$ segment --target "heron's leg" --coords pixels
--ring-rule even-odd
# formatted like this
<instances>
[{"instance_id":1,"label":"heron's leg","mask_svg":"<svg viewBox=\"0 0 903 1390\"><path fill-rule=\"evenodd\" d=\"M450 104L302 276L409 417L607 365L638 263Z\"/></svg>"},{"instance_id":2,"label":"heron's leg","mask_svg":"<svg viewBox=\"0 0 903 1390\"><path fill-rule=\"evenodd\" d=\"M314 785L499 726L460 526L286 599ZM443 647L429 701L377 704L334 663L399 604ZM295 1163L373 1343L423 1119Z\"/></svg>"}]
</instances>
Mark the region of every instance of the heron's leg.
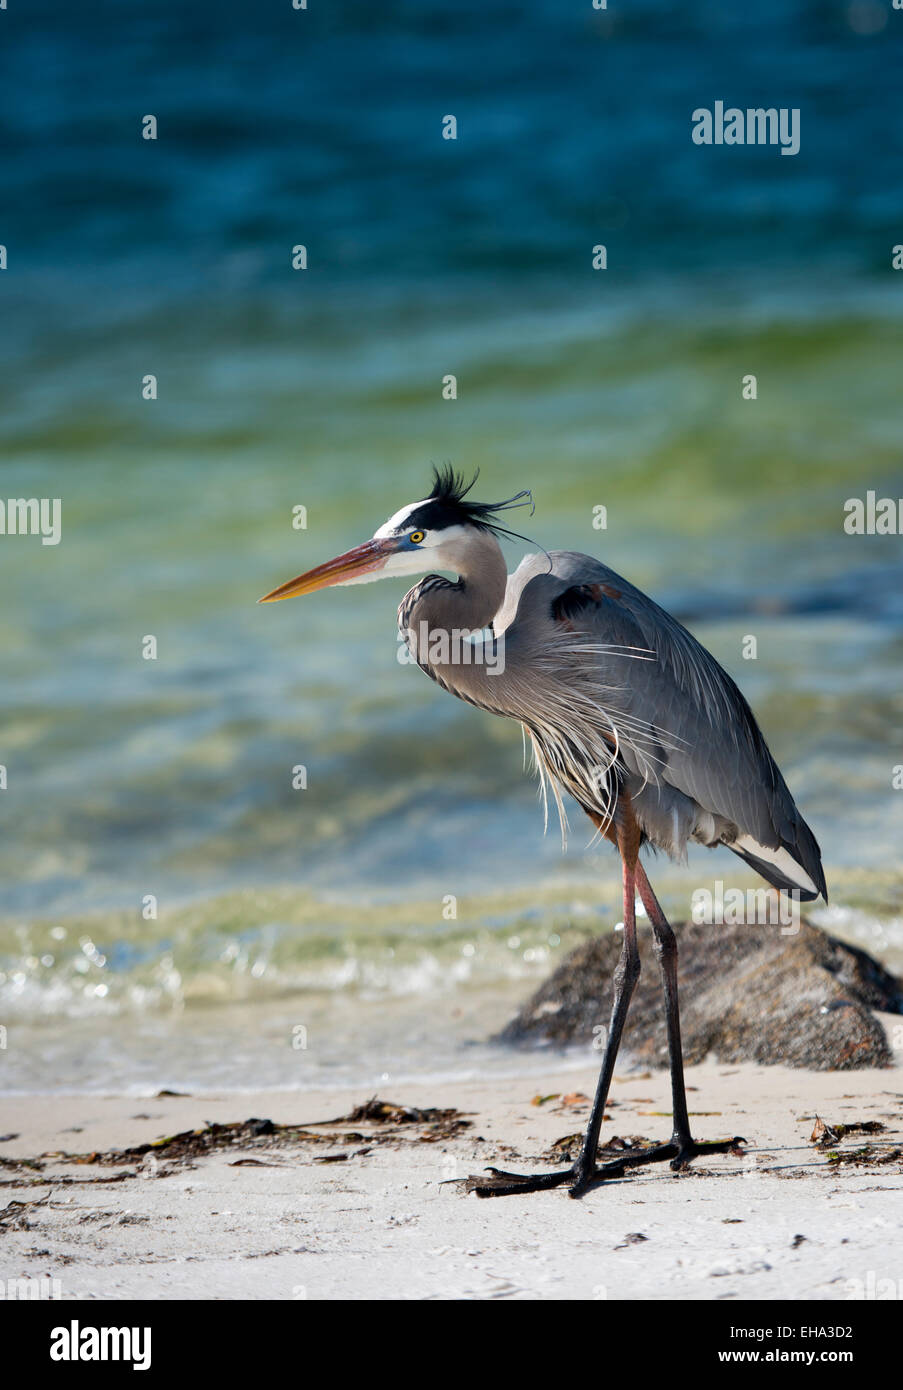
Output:
<instances>
[{"instance_id":1,"label":"heron's leg","mask_svg":"<svg viewBox=\"0 0 903 1390\"><path fill-rule=\"evenodd\" d=\"M470 1178L465 1187L482 1197L509 1195L549 1189L568 1184L571 1196L578 1197L597 1183L626 1176L631 1168L667 1161L675 1170L685 1166L693 1158L738 1151L746 1141L738 1136L715 1142L694 1141L690 1132L684 1080L677 993L677 941L637 859L628 873L629 856L623 856L624 871L624 947L614 976L615 992L609 1035L593 1109L580 1157L571 1168L538 1175L518 1175L491 1168L489 1178ZM673 1131L670 1142L621 1152L617 1158L596 1166L599 1132L630 999L639 973L639 959L636 947L634 885L639 892L653 928L661 969L666 1003L673 1103Z\"/></svg>"},{"instance_id":2,"label":"heron's leg","mask_svg":"<svg viewBox=\"0 0 903 1390\"><path fill-rule=\"evenodd\" d=\"M656 954L660 965L666 1013L673 1110L673 1140L679 1143L690 1143L691 1139L684 1078L678 996L677 971L678 950L676 937L651 887L642 864L637 863L637 887L654 933Z\"/></svg>"},{"instance_id":3,"label":"heron's leg","mask_svg":"<svg viewBox=\"0 0 903 1390\"><path fill-rule=\"evenodd\" d=\"M660 964L666 1011L672 1097L673 1129L670 1143L659 1147L656 1155L662 1159L670 1159L671 1167L677 1169L683 1167L694 1157L734 1150L745 1141L737 1136L728 1141L698 1142L693 1139L690 1129L685 1087L678 1000L677 967L678 951L676 937L659 903L642 866L638 862L636 874L637 887L654 933L656 953Z\"/></svg>"},{"instance_id":4,"label":"heron's leg","mask_svg":"<svg viewBox=\"0 0 903 1390\"><path fill-rule=\"evenodd\" d=\"M537 1191L568 1184L572 1196L579 1196L598 1181L623 1175L626 1165L620 1158L597 1168L596 1163L600 1130L629 1005L640 971L635 922L635 876L638 846L632 846L632 854L622 850L624 902L624 939L620 958L613 977L614 997L606 1047L589 1121L580 1156L572 1168L539 1175L518 1175L490 1169L490 1178L468 1179L467 1188L484 1197ZM633 1155L632 1162L638 1162L638 1155Z\"/></svg>"},{"instance_id":5,"label":"heron's leg","mask_svg":"<svg viewBox=\"0 0 903 1390\"><path fill-rule=\"evenodd\" d=\"M616 1060L630 1003L640 972L640 961L636 937L635 904L637 859L635 852L633 856L622 858L624 931L623 947L613 978L614 993L611 1017L604 1056L583 1147L575 1169L575 1181L571 1189L572 1196L580 1195L595 1176L599 1136Z\"/></svg>"}]
</instances>

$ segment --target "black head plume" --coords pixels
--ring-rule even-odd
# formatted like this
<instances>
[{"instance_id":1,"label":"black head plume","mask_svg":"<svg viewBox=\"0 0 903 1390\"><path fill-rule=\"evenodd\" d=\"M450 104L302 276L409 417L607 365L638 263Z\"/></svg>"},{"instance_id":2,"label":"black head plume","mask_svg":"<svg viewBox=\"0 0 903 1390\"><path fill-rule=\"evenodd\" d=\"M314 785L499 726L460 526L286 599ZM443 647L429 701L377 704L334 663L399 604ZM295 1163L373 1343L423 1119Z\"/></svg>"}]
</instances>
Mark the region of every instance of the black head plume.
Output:
<instances>
[{"instance_id":1,"label":"black head plume","mask_svg":"<svg viewBox=\"0 0 903 1390\"><path fill-rule=\"evenodd\" d=\"M429 496L406 520L406 525L413 525L426 529L445 529L454 525L469 525L501 535L518 536L498 524L496 518L499 513L510 509L530 505L532 515L534 508L532 493L526 489L510 498L496 503L482 503L467 499L478 478L479 470L469 482L448 464L433 469L433 489Z\"/></svg>"}]
</instances>

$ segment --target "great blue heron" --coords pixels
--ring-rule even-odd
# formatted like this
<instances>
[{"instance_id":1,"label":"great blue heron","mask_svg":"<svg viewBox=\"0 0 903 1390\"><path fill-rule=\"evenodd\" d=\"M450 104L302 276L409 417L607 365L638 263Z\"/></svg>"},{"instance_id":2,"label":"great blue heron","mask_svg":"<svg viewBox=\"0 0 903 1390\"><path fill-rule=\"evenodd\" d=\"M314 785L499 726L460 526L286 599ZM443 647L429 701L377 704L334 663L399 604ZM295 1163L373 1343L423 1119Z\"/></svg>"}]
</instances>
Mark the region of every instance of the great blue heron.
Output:
<instances>
[{"instance_id":1,"label":"great blue heron","mask_svg":"<svg viewBox=\"0 0 903 1390\"><path fill-rule=\"evenodd\" d=\"M599 1081L581 1154L572 1168L527 1177L489 1169L490 1177L470 1181L479 1196L521 1193L568 1184L573 1196L638 1164L667 1160L677 1169L698 1155L729 1151L744 1140L696 1142L691 1135L685 1092L678 1006L676 941L638 856L646 843L677 859L685 858L688 841L729 847L774 887L808 901L827 896L818 843L800 814L745 699L728 674L683 626L638 589L594 558L569 550L527 555L509 577L498 537L514 535L499 523L500 514L530 497L526 492L496 504L469 501L470 485L448 467L435 471L431 495L401 508L368 541L270 592L261 602L271 602L323 588L439 569L456 575L454 581L430 572L405 596L398 610L399 627L412 657L439 685L468 703L520 722L529 737L544 792L550 787L565 826L561 789L568 791L621 856L623 884L623 948L615 973L613 1006ZM626 1153L616 1161L596 1165L600 1128L629 1003L640 971L634 909L638 891L652 927L664 988L673 1103L673 1132L669 1143Z\"/></svg>"}]
</instances>

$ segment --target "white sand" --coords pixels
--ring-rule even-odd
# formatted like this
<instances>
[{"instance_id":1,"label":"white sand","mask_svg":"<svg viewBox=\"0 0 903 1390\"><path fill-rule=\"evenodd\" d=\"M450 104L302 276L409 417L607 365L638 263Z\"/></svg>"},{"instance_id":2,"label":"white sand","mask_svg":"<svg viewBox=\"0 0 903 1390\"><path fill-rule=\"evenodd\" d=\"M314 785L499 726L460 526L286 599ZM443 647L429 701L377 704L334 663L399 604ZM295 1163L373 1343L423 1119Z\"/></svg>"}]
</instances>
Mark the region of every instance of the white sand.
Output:
<instances>
[{"instance_id":1,"label":"white sand","mask_svg":"<svg viewBox=\"0 0 903 1390\"><path fill-rule=\"evenodd\" d=\"M528 1080L391 1086L384 1099L422 1107L454 1106L473 1115L473 1130L455 1141L379 1147L340 1164L313 1164L311 1148L243 1152L272 1166L232 1166L242 1152L232 1150L203 1158L192 1168L166 1164L122 1182L81 1186L82 1179L118 1171L48 1162L35 1189L9 1186L8 1167L0 1203L50 1198L24 1212L27 1230L0 1220L0 1278L58 1278L62 1298L446 1299L463 1298L580 1299L849 1299L858 1279L865 1291L890 1278L903 1295L903 1163L835 1169L809 1142L815 1111L830 1122L881 1120L887 1132L844 1142L903 1143L903 1069L829 1074L708 1064L688 1071L691 1110L704 1112L692 1121L699 1138L743 1134L753 1146L745 1159L719 1155L702 1171L678 1176L659 1166L610 1183L575 1202L563 1190L483 1201L441 1181L479 1171L487 1163L531 1169L550 1165L506 1158L499 1146L509 1144L528 1157L583 1126L586 1110L531 1105L535 1093L593 1089L594 1074L547 1072ZM211 1121L232 1122L255 1116L299 1124L346 1113L366 1095L338 1092L170 1098L32 1097L3 1102L0 1132L19 1131L20 1138L0 1145L4 1158L129 1146ZM602 1138L616 1134L667 1137L670 1105L667 1073L619 1078Z\"/></svg>"}]
</instances>

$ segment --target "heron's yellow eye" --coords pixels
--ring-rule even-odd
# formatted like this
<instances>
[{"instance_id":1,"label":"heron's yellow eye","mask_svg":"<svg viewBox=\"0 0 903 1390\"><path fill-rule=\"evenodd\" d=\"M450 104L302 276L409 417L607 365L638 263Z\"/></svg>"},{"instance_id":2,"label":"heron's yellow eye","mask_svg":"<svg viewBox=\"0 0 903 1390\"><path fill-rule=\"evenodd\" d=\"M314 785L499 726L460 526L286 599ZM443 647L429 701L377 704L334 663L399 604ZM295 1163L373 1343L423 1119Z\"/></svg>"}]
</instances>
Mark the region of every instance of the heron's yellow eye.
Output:
<instances>
[{"instance_id":1,"label":"heron's yellow eye","mask_svg":"<svg viewBox=\"0 0 903 1390\"><path fill-rule=\"evenodd\" d=\"M409 533L409 540L415 544L419 544L424 540L425 534L423 531L418 530Z\"/></svg>"}]
</instances>

